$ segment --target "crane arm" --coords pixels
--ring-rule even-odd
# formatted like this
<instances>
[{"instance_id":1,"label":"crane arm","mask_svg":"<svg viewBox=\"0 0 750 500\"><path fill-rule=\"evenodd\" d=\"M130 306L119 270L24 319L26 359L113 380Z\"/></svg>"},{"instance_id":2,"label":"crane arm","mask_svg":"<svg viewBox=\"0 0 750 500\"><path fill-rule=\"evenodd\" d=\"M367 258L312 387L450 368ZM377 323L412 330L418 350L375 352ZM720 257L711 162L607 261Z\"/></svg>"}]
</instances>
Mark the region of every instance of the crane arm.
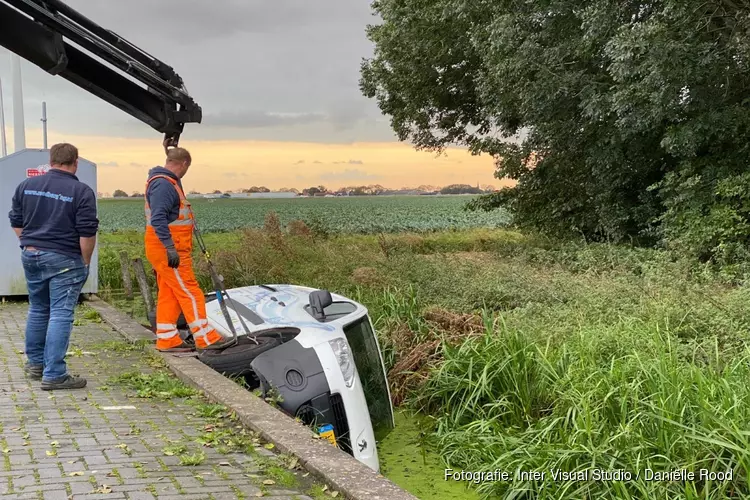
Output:
<instances>
[{"instance_id":1,"label":"crane arm","mask_svg":"<svg viewBox=\"0 0 750 500\"><path fill-rule=\"evenodd\" d=\"M106 30L59 0L0 0L0 45L53 75L58 75L117 107L165 135L165 145L177 146L185 123L201 123L202 109L188 94L181 78L171 67L140 49L110 30Z\"/></svg>"}]
</instances>

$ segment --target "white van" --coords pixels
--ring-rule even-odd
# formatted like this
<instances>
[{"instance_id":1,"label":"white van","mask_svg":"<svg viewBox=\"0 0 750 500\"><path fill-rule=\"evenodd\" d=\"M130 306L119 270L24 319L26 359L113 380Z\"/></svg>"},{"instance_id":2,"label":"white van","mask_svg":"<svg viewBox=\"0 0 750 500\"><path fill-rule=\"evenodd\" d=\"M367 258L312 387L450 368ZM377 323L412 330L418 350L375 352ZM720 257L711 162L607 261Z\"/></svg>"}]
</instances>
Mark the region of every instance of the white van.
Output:
<instances>
[{"instance_id":1,"label":"white van","mask_svg":"<svg viewBox=\"0 0 750 500\"><path fill-rule=\"evenodd\" d=\"M353 300L321 290L293 285L260 285L241 287L227 290L230 299L224 302L237 336L237 345L220 351L201 352L198 359L226 376L242 376L263 391L264 397L275 393L280 399L278 406L285 412L317 430L337 446L374 470L380 471L374 430L394 428L393 410L381 351L367 309ZM216 294L208 294L206 306L208 322L227 339L234 337Z\"/></svg>"}]
</instances>

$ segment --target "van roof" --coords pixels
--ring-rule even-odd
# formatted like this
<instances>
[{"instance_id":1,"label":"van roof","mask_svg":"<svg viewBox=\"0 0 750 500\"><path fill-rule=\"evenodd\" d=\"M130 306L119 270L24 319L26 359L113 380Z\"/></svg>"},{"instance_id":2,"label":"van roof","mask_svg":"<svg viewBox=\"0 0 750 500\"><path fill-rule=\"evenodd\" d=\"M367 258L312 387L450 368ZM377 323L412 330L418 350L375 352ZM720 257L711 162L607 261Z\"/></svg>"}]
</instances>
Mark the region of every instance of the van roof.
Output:
<instances>
[{"instance_id":1,"label":"van roof","mask_svg":"<svg viewBox=\"0 0 750 500\"><path fill-rule=\"evenodd\" d=\"M340 295L331 293L333 304L325 309L326 317L322 322L313 316L309 303L309 295L317 289L287 284L274 284L272 285L255 285L228 289L227 293L231 301L227 301L227 308L238 335L242 335L245 331L237 315L239 312L250 333L275 327L292 327L302 329L308 328L334 331L367 313L366 308L355 301ZM210 300L216 294L209 294L206 305L207 318L213 326L226 335L232 335L218 300Z\"/></svg>"}]
</instances>

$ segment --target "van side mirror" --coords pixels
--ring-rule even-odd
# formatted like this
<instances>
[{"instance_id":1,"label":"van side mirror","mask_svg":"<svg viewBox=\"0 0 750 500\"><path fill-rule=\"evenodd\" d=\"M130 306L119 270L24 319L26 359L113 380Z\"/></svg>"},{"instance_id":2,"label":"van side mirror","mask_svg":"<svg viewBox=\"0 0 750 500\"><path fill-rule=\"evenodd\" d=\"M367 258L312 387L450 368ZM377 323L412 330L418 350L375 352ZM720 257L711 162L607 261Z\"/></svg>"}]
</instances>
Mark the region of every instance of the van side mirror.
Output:
<instances>
[{"instance_id":1,"label":"van side mirror","mask_svg":"<svg viewBox=\"0 0 750 500\"><path fill-rule=\"evenodd\" d=\"M324 309L333 303L332 297L329 291L325 290L317 290L309 294L309 301L313 315L317 320L322 321L325 317Z\"/></svg>"}]
</instances>

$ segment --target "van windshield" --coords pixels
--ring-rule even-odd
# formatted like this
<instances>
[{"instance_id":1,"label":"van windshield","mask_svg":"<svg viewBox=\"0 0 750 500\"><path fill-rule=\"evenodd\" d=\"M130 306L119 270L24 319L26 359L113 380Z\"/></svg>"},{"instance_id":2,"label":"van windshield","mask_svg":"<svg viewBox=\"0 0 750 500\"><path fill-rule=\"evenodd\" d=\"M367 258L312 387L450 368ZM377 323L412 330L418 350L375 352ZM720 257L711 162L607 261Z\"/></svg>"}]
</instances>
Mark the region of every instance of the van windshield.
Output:
<instances>
[{"instance_id":1,"label":"van windshield","mask_svg":"<svg viewBox=\"0 0 750 500\"><path fill-rule=\"evenodd\" d=\"M379 348L367 316L360 319L344 327L344 331L351 349L368 406L372 425L375 432L393 428L393 413Z\"/></svg>"}]
</instances>

